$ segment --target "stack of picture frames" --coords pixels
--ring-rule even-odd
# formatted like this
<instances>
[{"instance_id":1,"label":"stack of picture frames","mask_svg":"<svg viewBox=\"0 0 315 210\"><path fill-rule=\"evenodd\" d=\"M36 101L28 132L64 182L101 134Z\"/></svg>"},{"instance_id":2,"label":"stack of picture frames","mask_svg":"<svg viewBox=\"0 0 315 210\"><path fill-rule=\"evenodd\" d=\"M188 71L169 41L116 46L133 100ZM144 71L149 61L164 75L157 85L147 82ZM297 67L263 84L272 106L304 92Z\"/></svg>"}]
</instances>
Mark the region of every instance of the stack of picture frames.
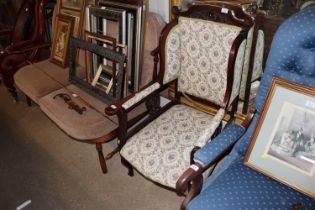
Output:
<instances>
[{"instance_id":1,"label":"stack of picture frames","mask_svg":"<svg viewBox=\"0 0 315 210\"><path fill-rule=\"evenodd\" d=\"M91 86L99 89L114 98L116 98L116 92L117 94L116 88L118 73L119 69L121 69L118 63L108 58L106 58L99 54L94 53L90 51L86 51L86 57L87 69L86 80ZM127 45L117 43L116 39L112 37L95 33L93 33L86 31L85 34L85 38L87 42L100 46L105 47L112 50L120 53L126 55L128 50ZM123 87L123 93L126 94L127 84L127 80L126 78ZM98 67L96 68L92 67Z\"/></svg>"},{"instance_id":2,"label":"stack of picture frames","mask_svg":"<svg viewBox=\"0 0 315 210\"><path fill-rule=\"evenodd\" d=\"M125 54L127 57L126 78L125 84L125 88L132 92L138 90L141 76L141 70L142 45L146 4L144 0L118 0L114 1L99 1L94 5L87 6L86 11L86 30L85 38L87 41L115 49L119 52ZM115 75L118 73L113 71L113 64L109 61L98 56L90 54L91 55L87 55L87 62L88 72L87 79L90 84L102 88L109 94L116 91L111 89L115 83Z\"/></svg>"},{"instance_id":3,"label":"stack of picture frames","mask_svg":"<svg viewBox=\"0 0 315 210\"><path fill-rule=\"evenodd\" d=\"M57 0L57 13L55 21L54 31L52 43L51 56L51 61L63 67L66 67L68 63L68 54L69 40L71 36L78 38L82 35L81 34L84 18L84 14L85 0Z\"/></svg>"}]
</instances>

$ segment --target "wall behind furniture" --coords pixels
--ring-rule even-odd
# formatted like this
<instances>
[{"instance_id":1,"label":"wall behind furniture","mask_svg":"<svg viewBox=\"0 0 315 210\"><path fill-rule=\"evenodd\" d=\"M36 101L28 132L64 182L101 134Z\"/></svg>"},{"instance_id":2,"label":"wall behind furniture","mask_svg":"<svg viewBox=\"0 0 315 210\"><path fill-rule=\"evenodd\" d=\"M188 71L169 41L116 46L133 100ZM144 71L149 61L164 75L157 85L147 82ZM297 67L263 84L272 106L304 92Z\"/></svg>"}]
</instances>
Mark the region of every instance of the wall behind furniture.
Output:
<instances>
[{"instance_id":1,"label":"wall behind furniture","mask_svg":"<svg viewBox=\"0 0 315 210\"><path fill-rule=\"evenodd\" d=\"M160 14L163 18L165 22L169 22L169 0L149 0L149 11L152 12Z\"/></svg>"}]
</instances>

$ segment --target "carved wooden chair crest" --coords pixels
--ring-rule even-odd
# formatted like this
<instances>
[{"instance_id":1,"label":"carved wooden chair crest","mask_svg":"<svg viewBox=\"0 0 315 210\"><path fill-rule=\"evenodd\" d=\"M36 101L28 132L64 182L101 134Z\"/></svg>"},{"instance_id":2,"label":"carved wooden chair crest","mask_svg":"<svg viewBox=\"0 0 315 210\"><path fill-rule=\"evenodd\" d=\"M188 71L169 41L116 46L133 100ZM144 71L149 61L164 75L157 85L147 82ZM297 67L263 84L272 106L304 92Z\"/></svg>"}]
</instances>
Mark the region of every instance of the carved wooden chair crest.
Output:
<instances>
[{"instance_id":1,"label":"carved wooden chair crest","mask_svg":"<svg viewBox=\"0 0 315 210\"><path fill-rule=\"evenodd\" d=\"M207 143L215 133L221 129L220 125L228 108L235 105L238 97L245 46L245 38L248 30L252 24L250 17L246 16L236 18L233 10L223 9L219 6L201 5L192 5L187 12L180 12L174 7L176 18L166 26L162 32L158 48L151 53L155 56L155 75L152 82L142 90L108 107L105 112L110 115L118 114L119 120L119 143L122 163L129 168L129 175L133 175L133 167L146 177L160 184L175 189L176 182L179 177L190 164L192 152ZM139 119L138 123L128 121L126 114L142 103L145 103L149 114L143 119ZM192 107L182 103L181 96L187 96L190 101L197 102L203 106L211 106L216 107L216 112L213 116L197 109L200 106ZM175 97L164 106L160 106L161 101L160 93L172 84L175 86Z\"/></svg>"}]
</instances>

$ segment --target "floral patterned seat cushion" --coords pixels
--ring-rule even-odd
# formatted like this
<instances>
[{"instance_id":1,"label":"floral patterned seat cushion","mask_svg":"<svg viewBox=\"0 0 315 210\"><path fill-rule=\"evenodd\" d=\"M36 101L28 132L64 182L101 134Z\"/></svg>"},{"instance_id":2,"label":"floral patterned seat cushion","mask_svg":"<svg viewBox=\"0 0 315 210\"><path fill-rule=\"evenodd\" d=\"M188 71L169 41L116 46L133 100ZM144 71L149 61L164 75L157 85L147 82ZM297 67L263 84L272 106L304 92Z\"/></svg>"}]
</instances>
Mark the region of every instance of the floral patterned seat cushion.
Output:
<instances>
[{"instance_id":1,"label":"floral patterned seat cushion","mask_svg":"<svg viewBox=\"0 0 315 210\"><path fill-rule=\"evenodd\" d=\"M205 144L211 136L219 123L221 122L225 112L220 110L216 116L212 116L184 105L175 105L156 119L128 140L121 151L121 155L141 173L148 178L165 186L175 188L176 182L181 174L190 166L190 154L195 145L201 146Z\"/></svg>"}]
</instances>

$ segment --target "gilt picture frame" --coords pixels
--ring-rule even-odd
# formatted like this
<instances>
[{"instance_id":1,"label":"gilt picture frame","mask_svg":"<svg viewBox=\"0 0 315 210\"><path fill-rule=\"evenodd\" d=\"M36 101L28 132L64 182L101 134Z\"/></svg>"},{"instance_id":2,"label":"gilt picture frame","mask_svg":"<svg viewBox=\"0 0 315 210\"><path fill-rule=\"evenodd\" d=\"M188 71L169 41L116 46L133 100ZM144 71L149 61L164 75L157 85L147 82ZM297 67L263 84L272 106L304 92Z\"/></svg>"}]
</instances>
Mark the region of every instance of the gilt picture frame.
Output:
<instances>
[{"instance_id":1,"label":"gilt picture frame","mask_svg":"<svg viewBox=\"0 0 315 210\"><path fill-rule=\"evenodd\" d=\"M66 67L67 66L68 56L69 40L72 35L73 31L74 19L75 18L60 14L56 16L56 22L54 27L54 33L51 52L50 60L58 65L62 67Z\"/></svg>"},{"instance_id":2,"label":"gilt picture frame","mask_svg":"<svg viewBox=\"0 0 315 210\"><path fill-rule=\"evenodd\" d=\"M84 8L85 0L59 0L60 7L59 8L69 9L71 10L82 11L83 6Z\"/></svg>"},{"instance_id":3,"label":"gilt picture frame","mask_svg":"<svg viewBox=\"0 0 315 210\"><path fill-rule=\"evenodd\" d=\"M244 164L306 195L314 199L315 197L315 142L314 138L315 114L315 89L290 82L274 77L269 90L268 95L244 159Z\"/></svg>"}]
</instances>

